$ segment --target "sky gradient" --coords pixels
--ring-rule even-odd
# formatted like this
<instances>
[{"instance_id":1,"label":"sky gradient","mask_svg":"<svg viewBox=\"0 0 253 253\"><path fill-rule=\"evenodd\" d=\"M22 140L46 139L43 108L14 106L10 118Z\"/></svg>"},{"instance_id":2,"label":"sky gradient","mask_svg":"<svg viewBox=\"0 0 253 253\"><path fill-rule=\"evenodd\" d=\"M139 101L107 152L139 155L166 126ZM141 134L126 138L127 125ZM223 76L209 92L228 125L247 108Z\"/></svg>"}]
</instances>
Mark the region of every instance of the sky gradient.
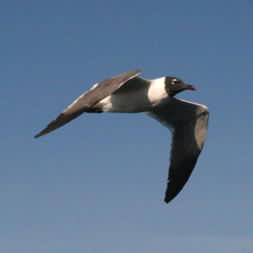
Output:
<instances>
[{"instance_id":1,"label":"sky gradient","mask_svg":"<svg viewBox=\"0 0 253 253\"><path fill-rule=\"evenodd\" d=\"M0 55L1 129L0 135L2 152L0 183L0 251L11 253L65 253L69 252L78 253L118 253L161 252L253 253L252 184L253 173L252 166L252 112L253 104L252 89L253 1L247 1L143 1L96 1L26 1L11 0L2 2L0 10ZM199 88L199 92L183 92L179 97L208 105L210 111L209 132L205 148L189 181L177 198L167 205L163 201L167 172L171 137L168 130L143 114L111 114L85 115L47 136L33 140L34 135L53 119L74 99L94 83L116 74L133 69L142 69L144 78L154 78L166 75L175 75Z\"/></svg>"}]
</instances>

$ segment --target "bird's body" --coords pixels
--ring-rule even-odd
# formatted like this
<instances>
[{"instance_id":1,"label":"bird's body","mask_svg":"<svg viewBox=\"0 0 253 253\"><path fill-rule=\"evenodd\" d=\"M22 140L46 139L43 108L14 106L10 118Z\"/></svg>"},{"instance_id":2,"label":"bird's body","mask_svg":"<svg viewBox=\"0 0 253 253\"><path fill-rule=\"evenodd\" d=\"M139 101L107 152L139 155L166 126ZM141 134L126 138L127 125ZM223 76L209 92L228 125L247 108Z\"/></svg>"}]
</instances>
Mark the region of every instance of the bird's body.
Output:
<instances>
[{"instance_id":1,"label":"bird's body","mask_svg":"<svg viewBox=\"0 0 253 253\"><path fill-rule=\"evenodd\" d=\"M84 93L65 109L54 121L50 122L48 126L34 137L38 137L46 134L64 125L77 117L84 112L90 113L101 112L120 112L124 113L147 112L151 117L155 118L172 130L173 138L171 156L167 188L165 196L165 202L172 200L181 190L190 176L204 143L207 132L208 120L208 110L206 106L189 102L174 98L177 93L186 90L196 90L193 86L186 84L181 80L174 77L165 77L149 80L138 77L141 72L139 70L126 72L103 81L92 86L90 90Z\"/></svg>"},{"instance_id":2,"label":"bird's body","mask_svg":"<svg viewBox=\"0 0 253 253\"><path fill-rule=\"evenodd\" d=\"M126 84L114 93L106 97L97 103L95 107L100 109L104 112L121 112L121 113L125 112L129 113L134 112L144 112L149 111L155 106L161 103L165 100L170 100L169 96L165 88L164 78L162 78L151 80L146 80L138 77L134 79L129 80Z\"/></svg>"}]
</instances>

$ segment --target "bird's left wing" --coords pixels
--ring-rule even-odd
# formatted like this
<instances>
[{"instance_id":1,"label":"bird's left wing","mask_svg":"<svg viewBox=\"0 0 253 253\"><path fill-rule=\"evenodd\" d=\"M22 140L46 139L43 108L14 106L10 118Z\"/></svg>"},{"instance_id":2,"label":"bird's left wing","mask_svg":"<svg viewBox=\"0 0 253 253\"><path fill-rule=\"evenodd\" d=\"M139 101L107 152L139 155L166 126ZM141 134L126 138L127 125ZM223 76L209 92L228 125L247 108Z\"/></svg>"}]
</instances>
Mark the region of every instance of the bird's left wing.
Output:
<instances>
[{"instance_id":1,"label":"bird's left wing","mask_svg":"<svg viewBox=\"0 0 253 253\"><path fill-rule=\"evenodd\" d=\"M196 164L199 155L203 147L207 133L209 112L207 107L203 105L188 102L180 99L172 98L166 105L162 105L154 108L149 114L151 117L155 118L171 129L173 136L169 171L167 187L164 201L167 203L173 199L182 189L190 176Z\"/></svg>"},{"instance_id":2,"label":"bird's left wing","mask_svg":"<svg viewBox=\"0 0 253 253\"><path fill-rule=\"evenodd\" d=\"M91 89L84 93L80 96L71 104L54 120L49 123L42 131L35 135L35 138L39 137L48 133L66 124L77 117L84 112L88 112L92 107L102 99L110 95L115 92L120 88L128 81L134 78L139 75L143 71L137 70L131 71L122 73L109 79L107 79L94 85Z\"/></svg>"}]
</instances>

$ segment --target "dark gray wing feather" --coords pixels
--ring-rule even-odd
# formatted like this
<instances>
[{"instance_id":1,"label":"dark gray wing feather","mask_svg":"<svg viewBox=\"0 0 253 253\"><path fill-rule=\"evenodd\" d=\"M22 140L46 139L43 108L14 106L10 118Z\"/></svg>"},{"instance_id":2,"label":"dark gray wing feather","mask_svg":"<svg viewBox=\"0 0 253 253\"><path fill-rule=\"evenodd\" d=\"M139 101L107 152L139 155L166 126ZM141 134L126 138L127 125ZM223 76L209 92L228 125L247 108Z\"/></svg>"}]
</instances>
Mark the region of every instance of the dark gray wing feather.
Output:
<instances>
[{"instance_id":1,"label":"dark gray wing feather","mask_svg":"<svg viewBox=\"0 0 253 253\"><path fill-rule=\"evenodd\" d=\"M35 138L39 137L48 133L66 124L76 118L84 112L89 112L93 106L97 103L102 99L114 93L121 87L129 80L139 75L143 71L137 70L131 71L122 73L109 79L107 79L95 85L88 91L84 93L79 97L70 105L54 120L47 125L47 127L37 134L36 133Z\"/></svg>"},{"instance_id":2,"label":"dark gray wing feather","mask_svg":"<svg viewBox=\"0 0 253 253\"><path fill-rule=\"evenodd\" d=\"M170 163L167 187L164 201L167 203L173 199L182 189L189 178L196 164L199 155L203 147L207 133L209 112L207 106L192 103L179 99L173 98L170 102L165 105L159 106L155 108L149 114L171 129L173 136Z\"/></svg>"}]
</instances>

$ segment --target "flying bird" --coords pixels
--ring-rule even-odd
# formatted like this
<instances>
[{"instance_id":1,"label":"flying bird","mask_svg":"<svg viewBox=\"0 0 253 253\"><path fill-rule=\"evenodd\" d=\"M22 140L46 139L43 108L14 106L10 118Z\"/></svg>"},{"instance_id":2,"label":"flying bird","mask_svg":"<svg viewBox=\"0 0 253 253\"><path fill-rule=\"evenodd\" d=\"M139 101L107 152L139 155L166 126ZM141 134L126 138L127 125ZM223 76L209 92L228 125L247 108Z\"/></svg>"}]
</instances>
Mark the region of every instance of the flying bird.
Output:
<instances>
[{"instance_id":1,"label":"flying bird","mask_svg":"<svg viewBox=\"0 0 253 253\"><path fill-rule=\"evenodd\" d=\"M139 77L141 70L125 72L95 84L86 92L80 96L61 113L56 119L49 123L45 129L35 135L35 138L45 135L54 130L66 124L76 118L83 113L122 112L132 113L143 112L156 119L171 130L172 134L172 143L168 178L164 201L167 203L173 199L183 188L190 176L194 168L205 141L207 133L209 112L207 106L175 98L175 95L186 90L197 90L194 86L187 84L179 78L170 76L162 77L150 80Z\"/></svg>"}]
</instances>

